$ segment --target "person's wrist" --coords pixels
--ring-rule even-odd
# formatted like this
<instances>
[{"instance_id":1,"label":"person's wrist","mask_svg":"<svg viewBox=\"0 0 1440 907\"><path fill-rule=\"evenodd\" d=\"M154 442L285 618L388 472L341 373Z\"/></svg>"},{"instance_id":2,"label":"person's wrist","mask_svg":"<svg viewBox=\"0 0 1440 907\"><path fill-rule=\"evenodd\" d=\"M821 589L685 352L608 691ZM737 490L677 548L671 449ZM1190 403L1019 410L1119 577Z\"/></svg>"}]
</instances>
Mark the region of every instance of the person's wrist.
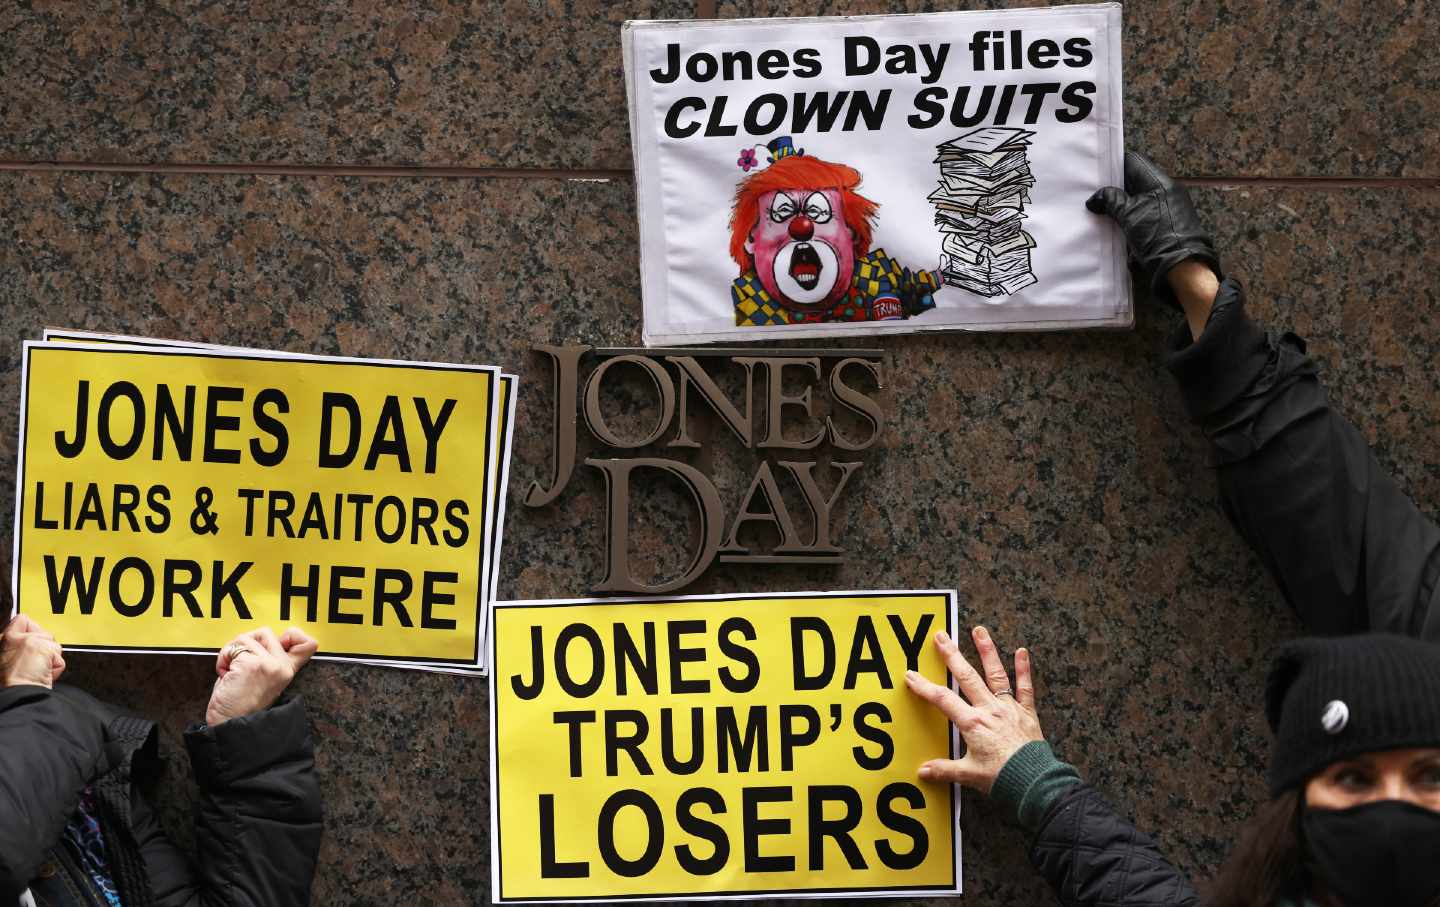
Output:
<instances>
[{"instance_id":1,"label":"person's wrist","mask_svg":"<svg viewBox=\"0 0 1440 907\"><path fill-rule=\"evenodd\" d=\"M48 681L30 678L7 678L0 681L0 687L8 688L20 686L35 686L42 687L46 689L53 689L52 684Z\"/></svg>"},{"instance_id":2,"label":"person's wrist","mask_svg":"<svg viewBox=\"0 0 1440 907\"><path fill-rule=\"evenodd\" d=\"M257 701L240 705L237 707L224 710L213 707L207 707L206 716L206 724L214 727L236 718L246 717L262 712L276 704L280 699L283 692L272 697L265 697Z\"/></svg>"},{"instance_id":3,"label":"person's wrist","mask_svg":"<svg viewBox=\"0 0 1440 907\"><path fill-rule=\"evenodd\" d=\"M1168 272L1166 277L1184 313L1194 338L1198 338L1202 332L1219 291L1220 281L1209 263L1200 258L1190 258L1177 265Z\"/></svg>"},{"instance_id":4,"label":"person's wrist","mask_svg":"<svg viewBox=\"0 0 1440 907\"><path fill-rule=\"evenodd\" d=\"M1200 256L1194 256L1186 259L1177 264L1166 273L1167 280L1177 296L1183 301L1188 297L1193 301L1213 302L1214 296L1218 293L1219 279L1210 263Z\"/></svg>"},{"instance_id":5,"label":"person's wrist","mask_svg":"<svg viewBox=\"0 0 1440 907\"><path fill-rule=\"evenodd\" d=\"M997 775L991 793L995 796L1010 796L1018 803L1028 787L1043 771L1056 761L1052 749L1046 740L1030 740L1009 754Z\"/></svg>"},{"instance_id":6,"label":"person's wrist","mask_svg":"<svg viewBox=\"0 0 1440 907\"><path fill-rule=\"evenodd\" d=\"M230 720L250 715L263 710L266 706L259 704L237 705L232 703L223 708L207 707L206 716L206 724L213 727L218 726Z\"/></svg>"},{"instance_id":7,"label":"person's wrist","mask_svg":"<svg viewBox=\"0 0 1440 907\"><path fill-rule=\"evenodd\" d=\"M38 686L48 689L52 689L52 678L47 674L42 676L33 672L27 672L22 665L13 662L5 668L0 670L0 688L7 688L17 686Z\"/></svg>"}]
</instances>

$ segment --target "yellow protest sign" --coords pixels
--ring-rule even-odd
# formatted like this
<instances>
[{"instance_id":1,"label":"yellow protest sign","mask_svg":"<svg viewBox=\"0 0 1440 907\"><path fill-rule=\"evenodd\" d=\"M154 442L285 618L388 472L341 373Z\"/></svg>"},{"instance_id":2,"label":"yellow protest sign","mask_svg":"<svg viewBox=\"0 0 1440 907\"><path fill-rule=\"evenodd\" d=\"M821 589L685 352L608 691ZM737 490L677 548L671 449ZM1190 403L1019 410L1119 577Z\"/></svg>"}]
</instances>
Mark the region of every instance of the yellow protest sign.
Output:
<instances>
[{"instance_id":1,"label":"yellow protest sign","mask_svg":"<svg viewBox=\"0 0 1440 907\"><path fill-rule=\"evenodd\" d=\"M495 600L499 574L499 558L503 536L506 497L518 384L518 376L501 372L498 383L497 419L493 428L496 434L491 444L489 542L489 556L486 561L485 598L484 612L479 621L481 636L478 651L487 651L484 635L489 625L489 604ZM264 350L197 342L71 329L45 328L41 338L48 343L95 344L123 344L203 350L223 350L265 354ZM434 664L422 662L396 662L377 659L365 662L380 665L438 670ZM485 675L489 667L483 663L478 665L445 667L447 672Z\"/></svg>"},{"instance_id":2,"label":"yellow protest sign","mask_svg":"<svg viewBox=\"0 0 1440 907\"><path fill-rule=\"evenodd\" d=\"M320 639L322 657L476 665L487 588L498 371L492 367L302 356L249 350L109 344L25 344L14 584L16 609L34 613L68 648L212 653L233 635L261 623L298 626Z\"/></svg>"},{"instance_id":3,"label":"yellow protest sign","mask_svg":"<svg viewBox=\"0 0 1440 907\"><path fill-rule=\"evenodd\" d=\"M954 592L840 592L682 597L671 600L596 600L501 602L491 612L491 782L493 895L498 903L621 899L953 893L960 891L958 804L950 785L919 780L915 772L926 759L955 753L956 741L946 718L907 691L902 677L908 667L942 683L947 673L931 641L937 630L955 631Z\"/></svg>"}]
</instances>

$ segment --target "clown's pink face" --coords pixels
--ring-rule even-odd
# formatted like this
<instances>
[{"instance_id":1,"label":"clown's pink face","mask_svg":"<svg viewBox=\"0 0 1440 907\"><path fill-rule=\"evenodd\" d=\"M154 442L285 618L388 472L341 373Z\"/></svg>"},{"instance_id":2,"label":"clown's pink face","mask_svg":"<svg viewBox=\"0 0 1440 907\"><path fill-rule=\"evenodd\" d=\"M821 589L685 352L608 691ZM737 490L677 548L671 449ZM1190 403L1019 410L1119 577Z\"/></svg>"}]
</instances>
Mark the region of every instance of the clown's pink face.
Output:
<instances>
[{"instance_id":1,"label":"clown's pink face","mask_svg":"<svg viewBox=\"0 0 1440 907\"><path fill-rule=\"evenodd\" d=\"M799 311L812 311L832 307L850 287L854 266L853 234L846 224L841 193L837 189L807 190L794 189L769 192L760 197L760 213L744 247L754 258L758 278L768 293L783 305Z\"/></svg>"}]
</instances>

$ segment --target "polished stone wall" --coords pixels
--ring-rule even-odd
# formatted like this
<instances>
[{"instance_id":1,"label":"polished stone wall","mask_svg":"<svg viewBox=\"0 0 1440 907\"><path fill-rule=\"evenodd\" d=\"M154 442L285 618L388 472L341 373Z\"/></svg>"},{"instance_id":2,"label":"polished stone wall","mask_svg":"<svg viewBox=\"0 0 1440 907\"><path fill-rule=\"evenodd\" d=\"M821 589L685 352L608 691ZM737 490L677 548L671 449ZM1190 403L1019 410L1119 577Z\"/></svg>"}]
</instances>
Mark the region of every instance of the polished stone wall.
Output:
<instances>
[{"instance_id":1,"label":"polished stone wall","mask_svg":"<svg viewBox=\"0 0 1440 907\"><path fill-rule=\"evenodd\" d=\"M429 2L61 3L33 1L0 9L0 394L18 400L20 341L50 324L311 352L499 363L523 376L501 591L505 598L584 594L600 576L600 501L593 478L580 477L554 508L526 510L519 493L548 470L547 368L527 351L535 343L639 344L638 253L617 29L625 18L825 14L953 8L920 2ZM1266 652L1297 628L1272 584L1216 511L1202 446L1155 356L1173 316L1143 307L1131 333L885 337L891 422L835 521L851 559L839 569L711 571L692 590L957 587L964 620L986 621L1004 646L1030 645L1040 674L1043 724L1055 744L1197 878L1213 871L1263 792L1267 739L1258 704ZM1126 125L1129 143L1190 180L1231 272L1246 282L1258 317L1306 336L1335 398L1406 489L1432 514L1440 501L1440 404L1437 228L1440 224L1440 26L1427 4L1400 0L1160 0L1125 4ZM315 663L296 683L311 705L328 816L315 904L479 904L488 902L487 704L484 684L465 678ZM166 824L187 840L190 786L178 734L202 715L212 669L204 658L72 656L72 680L161 721L173 759L164 786ZM1023 838L979 797L964 796L966 902L982 905L1043 903L1048 896L1025 862ZM636 536L642 546L675 528L663 495L645 503ZM15 467L16 407L0 410L0 472ZM6 495L0 523L8 532L14 501Z\"/></svg>"}]
</instances>

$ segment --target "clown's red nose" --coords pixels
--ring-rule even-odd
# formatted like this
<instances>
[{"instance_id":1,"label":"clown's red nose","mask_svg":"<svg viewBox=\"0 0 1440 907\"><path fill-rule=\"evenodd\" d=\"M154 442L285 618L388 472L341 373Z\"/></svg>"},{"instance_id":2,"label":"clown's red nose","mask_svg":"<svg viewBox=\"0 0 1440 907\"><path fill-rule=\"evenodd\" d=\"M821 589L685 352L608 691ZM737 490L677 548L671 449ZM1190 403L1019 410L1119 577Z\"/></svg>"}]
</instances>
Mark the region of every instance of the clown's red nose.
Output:
<instances>
[{"instance_id":1,"label":"clown's red nose","mask_svg":"<svg viewBox=\"0 0 1440 907\"><path fill-rule=\"evenodd\" d=\"M788 230L790 237L796 241L809 241L814 235L814 222L808 217L804 215L797 215L790 220Z\"/></svg>"}]
</instances>

